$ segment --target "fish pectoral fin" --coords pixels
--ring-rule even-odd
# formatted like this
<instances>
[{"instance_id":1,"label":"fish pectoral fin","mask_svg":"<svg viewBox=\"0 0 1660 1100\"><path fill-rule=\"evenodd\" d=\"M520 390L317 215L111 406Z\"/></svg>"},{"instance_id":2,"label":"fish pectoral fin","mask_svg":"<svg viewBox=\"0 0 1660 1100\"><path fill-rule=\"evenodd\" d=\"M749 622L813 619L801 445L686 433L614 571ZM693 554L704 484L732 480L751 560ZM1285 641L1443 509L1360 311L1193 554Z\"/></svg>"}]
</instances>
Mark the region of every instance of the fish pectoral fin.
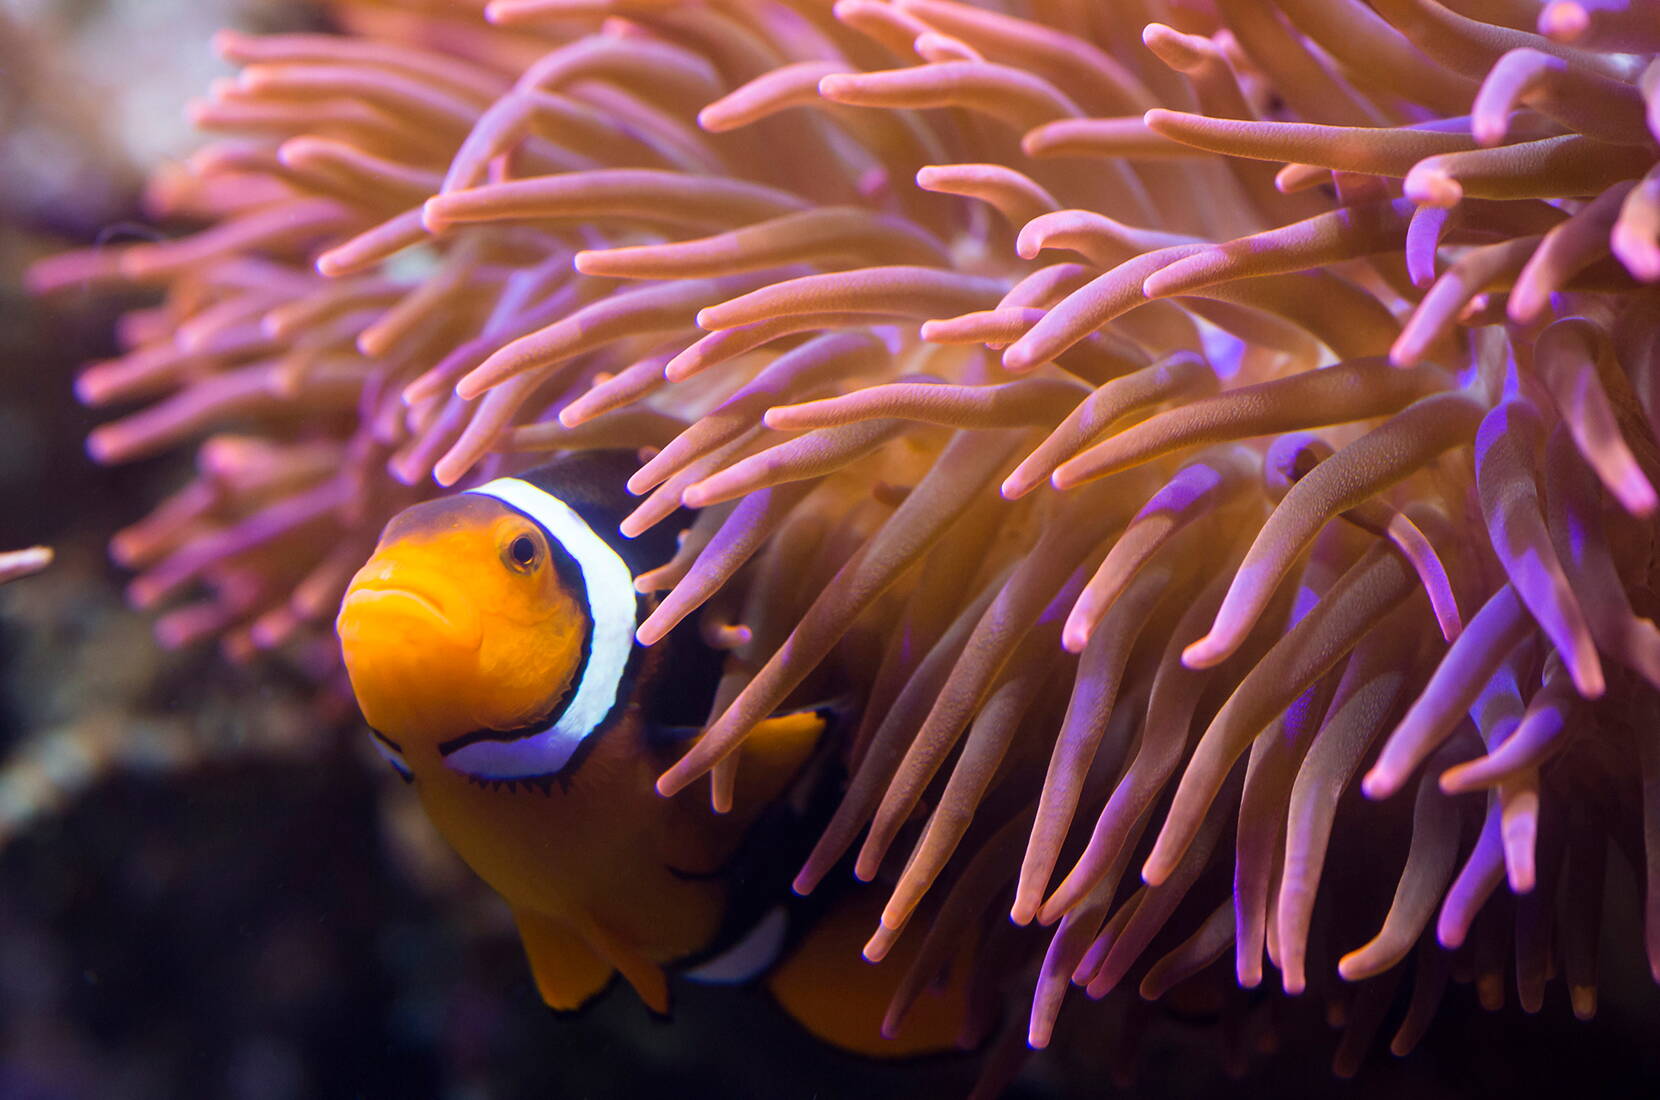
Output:
<instances>
[{"instance_id":1,"label":"fish pectoral fin","mask_svg":"<svg viewBox=\"0 0 1660 1100\"><path fill-rule=\"evenodd\" d=\"M539 994L548 1006L558 1011L573 1011L581 1007L605 989L616 969L609 961L598 954L573 930L564 924L533 911L515 910L514 915Z\"/></svg>"},{"instance_id":2,"label":"fish pectoral fin","mask_svg":"<svg viewBox=\"0 0 1660 1100\"><path fill-rule=\"evenodd\" d=\"M662 967L644 956L637 949L594 922L590 922L583 932L590 948L620 973L652 1011L660 1015L667 1015L669 1010L669 996L666 976Z\"/></svg>"},{"instance_id":3,"label":"fish pectoral fin","mask_svg":"<svg viewBox=\"0 0 1660 1100\"><path fill-rule=\"evenodd\" d=\"M772 802L797 774L816 747L831 721L832 713L826 706L773 715L758 724L743 743L734 796L735 811L741 818L746 807L758 810Z\"/></svg>"}]
</instances>

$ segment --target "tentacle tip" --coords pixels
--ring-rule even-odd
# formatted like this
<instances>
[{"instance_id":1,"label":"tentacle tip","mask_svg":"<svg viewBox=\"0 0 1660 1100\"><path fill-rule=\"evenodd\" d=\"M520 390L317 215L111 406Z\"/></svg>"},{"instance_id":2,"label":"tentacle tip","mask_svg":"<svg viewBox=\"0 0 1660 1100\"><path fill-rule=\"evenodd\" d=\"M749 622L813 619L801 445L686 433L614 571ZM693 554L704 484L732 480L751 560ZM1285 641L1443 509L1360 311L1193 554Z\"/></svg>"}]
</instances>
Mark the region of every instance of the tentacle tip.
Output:
<instances>
[{"instance_id":1,"label":"tentacle tip","mask_svg":"<svg viewBox=\"0 0 1660 1100\"><path fill-rule=\"evenodd\" d=\"M1033 1050L1045 1050L1052 1040L1052 1028L1034 1023L1028 1030L1027 1043L1028 1047Z\"/></svg>"},{"instance_id":2,"label":"tentacle tip","mask_svg":"<svg viewBox=\"0 0 1660 1100\"><path fill-rule=\"evenodd\" d=\"M1660 249L1649 239L1617 222L1610 236L1610 249L1633 278L1640 282L1649 283L1660 281Z\"/></svg>"},{"instance_id":3,"label":"tentacle tip","mask_svg":"<svg viewBox=\"0 0 1660 1100\"><path fill-rule=\"evenodd\" d=\"M1446 171L1436 168L1414 168L1404 180L1403 190L1406 197L1419 205L1443 208L1450 208L1457 205L1463 198L1462 185Z\"/></svg>"},{"instance_id":4,"label":"tentacle tip","mask_svg":"<svg viewBox=\"0 0 1660 1100\"><path fill-rule=\"evenodd\" d=\"M730 114L715 105L709 105L700 110L696 116L696 122L699 128L708 133L719 133L735 128Z\"/></svg>"},{"instance_id":5,"label":"tentacle tip","mask_svg":"<svg viewBox=\"0 0 1660 1100\"><path fill-rule=\"evenodd\" d=\"M100 427L89 433L85 445L85 451L91 460L100 465L109 465L118 461L119 452L119 435Z\"/></svg>"},{"instance_id":6,"label":"tentacle tip","mask_svg":"<svg viewBox=\"0 0 1660 1100\"><path fill-rule=\"evenodd\" d=\"M88 371L76 379L73 384L73 392L78 402L85 406L94 407L101 403L106 398L106 390L99 382L96 374Z\"/></svg>"},{"instance_id":7,"label":"tentacle tip","mask_svg":"<svg viewBox=\"0 0 1660 1100\"><path fill-rule=\"evenodd\" d=\"M450 223L445 217L444 211L449 202L449 195L439 195L427 199L422 205L422 212L421 219L423 227L430 233L436 235L441 233L449 227Z\"/></svg>"},{"instance_id":8,"label":"tentacle tip","mask_svg":"<svg viewBox=\"0 0 1660 1100\"><path fill-rule=\"evenodd\" d=\"M1394 343L1389 350L1389 361L1391 366L1400 369L1406 369L1414 367L1421 361L1423 349L1408 341L1404 332L1403 336Z\"/></svg>"},{"instance_id":9,"label":"tentacle tip","mask_svg":"<svg viewBox=\"0 0 1660 1100\"><path fill-rule=\"evenodd\" d=\"M1225 640L1216 639L1215 634L1208 634L1184 648L1181 659L1184 666L1192 670L1199 670L1213 667L1227 658L1236 646L1229 646Z\"/></svg>"},{"instance_id":10,"label":"tentacle tip","mask_svg":"<svg viewBox=\"0 0 1660 1100\"><path fill-rule=\"evenodd\" d=\"M1028 478L1021 475L1019 470L1003 481L999 488L999 492L1003 499L1011 501L1016 500L1026 495L1034 488L1036 483Z\"/></svg>"},{"instance_id":11,"label":"tentacle tip","mask_svg":"<svg viewBox=\"0 0 1660 1100\"><path fill-rule=\"evenodd\" d=\"M1064 628L1062 638L1062 647L1067 653L1081 654L1088 645L1094 630L1090 626L1083 624L1074 624L1069 622Z\"/></svg>"},{"instance_id":12,"label":"tentacle tip","mask_svg":"<svg viewBox=\"0 0 1660 1100\"><path fill-rule=\"evenodd\" d=\"M328 278L339 277L347 272L348 266L338 249L333 249L319 254L313 264L315 271L321 276Z\"/></svg>"},{"instance_id":13,"label":"tentacle tip","mask_svg":"<svg viewBox=\"0 0 1660 1100\"><path fill-rule=\"evenodd\" d=\"M147 611L153 609L161 598L162 591L143 577L139 577L127 586L125 596L128 606L138 611Z\"/></svg>"},{"instance_id":14,"label":"tentacle tip","mask_svg":"<svg viewBox=\"0 0 1660 1100\"><path fill-rule=\"evenodd\" d=\"M1523 290L1512 292L1506 304L1506 314L1511 321L1520 325L1530 324L1537 320L1549 304L1548 297L1538 293Z\"/></svg>"},{"instance_id":15,"label":"tentacle tip","mask_svg":"<svg viewBox=\"0 0 1660 1100\"><path fill-rule=\"evenodd\" d=\"M1064 464L1051 473L1048 479L1050 487L1058 491L1067 491L1082 483L1084 479L1077 470L1070 468L1070 464Z\"/></svg>"},{"instance_id":16,"label":"tentacle tip","mask_svg":"<svg viewBox=\"0 0 1660 1100\"><path fill-rule=\"evenodd\" d=\"M432 472L432 477L435 483L444 488L449 488L455 485L466 472L467 466L459 462L453 462L446 456L436 463Z\"/></svg>"},{"instance_id":17,"label":"tentacle tip","mask_svg":"<svg viewBox=\"0 0 1660 1100\"><path fill-rule=\"evenodd\" d=\"M1606 682L1599 662L1593 652L1586 660L1571 662L1570 674L1576 689L1580 696L1588 700L1600 699L1606 693Z\"/></svg>"},{"instance_id":18,"label":"tentacle tip","mask_svg":"<svg viewBox=\"0 0 1660 1100\"><path fill-rule=\"evenodd\" d=\"M135 569L141 552L141 546L124 531L111 537L107 549L108 557L112 563L121 568L129 571Z\"/></svg>"},{"instance_id":19,"label":"tentacle tip","mask_svg":"<svg viewBox=\"0 0 1660 1100\"><path fill-rule=\"evenodd\" d=\"M234 55L242 50L251 39L251 36L232 28L224 28L214 32L210 39L210 48L220 59L228 61L234 60Z\"/></svg>"},{"instance_id":20,"label":"tentacle tip","mask_svg":"<svg viewBox=\"0 0 1660 1100\"><path fill-rule=\"evenodd\" d=\"M1471 120L1471 134L1477 145L1487 148L1494 147L1502 143L1508 131L1508 119L1502 115L1494 116L1480 115Z\"/></svg>"},{"instance_id":21,"label":"tentacle tip","mask_svg":"<svg viewBox=\"0 0 1660 1100\"><path fill-rule=\"evenodd\" d=\"M1572 985L1570 989L1570 999L1573 1012L1576 1018L1582 1021L1589 1021L1595 1017L1597 1009L1597 992L1594 986Z\"/></svg>"},{"instance_id":22,"label":"tentacle tip","mask_svg":"<svg viewBox=\"0 0 1660 1100\"><path fill-rule=\"evenodd\" d=\"M1364 776L1361 782L1362 793L1370 800L1375 801L1386 799L1396 793L1400 785L1400 779L1392 773L1383 771L1380 766L1375 767Z\"/></svg>"},{"instance_id":23,"label":"tentacle tip","mask_svg":"<svg viewBox=\"0 0 1660 1100\"><path fill-rule=\"evenodd\" d=\"M1001 360L1004 369L1012 374L1025 374L1035 369L1042 364L1038 356L1023 348L1020 340L1004 350Z\"/></svg>"},{"instance_id":24,"label":"tentacle tip","mask_svg":"<svg viewBox=\"0 0 1660 1100\"><path fill-rule=\"evenodd\" d=\"M412 488L419 484L429 472L416 461L393 461L388 463L387 468L390 475L400 484L406 487Z\"/></svg>"},{"instance_id":25,"label":"tentacle tip","mask_svg":"<svg viewBox=\"0 0 1660 1100\"><path fill-rule=\"evenodd\" d=\"M1171 268L1162 269L1148 276L1143 282L1141 288L1143 296L1150 300L1166 297L1181 290L1179 271L1172 275L1171 269L1180 266L1172 263Z\"/></svg>"},{"instance_id":26,"label":"tentacle tip","mask_svg":"<svg viewBox=\"0 0 1660 1100\"><path fill-rule=\"evenodd\" d=\"M1161 127L1168 128L1173 121L1180 117L1181 113L1163 108L1152 108L1143 114L1143 124L1156 132L1163 133L1164 131Z\"/></svg>"},{"instance_id":27,"label":"tentacle tip","mask_svg":"<svg viewBox=\"0 0 1660 1100\"><path fill-rule=\"evenodd\" d=\"M489 383L483 378L477 376L477 370L465 376L456 383L454 390L457 397L469 401L477 399L489 388Z\"/></svg>"},{"instance_id":28,"label":"tentacle tip","mask_svg":"<svg viewBox=\"0 0 1660 1100\"><path fill-rule=\"evenodd\" d=\"M1660 502L1653 487L1646 477L1639 472L1635 472L1623 479L1617 487L1617 495L1623 507L1636 518L1646 519L1653 517Z\"/></svg>"},{"instance_id":29,"label":"tentacle tip","mask_svg":"<svg viewBox=\"0 0 1660 1100\"><path fill-rule=\"evenodd\" d=\"M1576 0L1553 0L1540 12L1537 23L1538 33L1559 43L1573 43L1582 37L1589 28L1590 21L1589 16L1583 5Z\"/></svg>"},{"instance_id":30,"label":"tentacle tip","mask_svg":"<svg viewBox=\"0 0 1660 1100\"><path fill-rule=\"evenodd\" d=\"M818 92L821 97L835 101L853 91L857 85L860 74L840 73L826 75L819 80L817 87Z\"/></svg>"}]
</instances>

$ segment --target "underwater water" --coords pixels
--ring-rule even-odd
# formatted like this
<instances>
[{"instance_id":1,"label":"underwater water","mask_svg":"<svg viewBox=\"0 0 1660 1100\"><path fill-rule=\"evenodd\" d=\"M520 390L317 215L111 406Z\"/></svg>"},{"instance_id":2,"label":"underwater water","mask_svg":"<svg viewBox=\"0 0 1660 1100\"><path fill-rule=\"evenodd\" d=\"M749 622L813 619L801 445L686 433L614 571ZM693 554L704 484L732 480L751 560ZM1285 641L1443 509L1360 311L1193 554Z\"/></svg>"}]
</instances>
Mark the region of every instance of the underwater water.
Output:
<instances>
[{"instance_id":1,"label":"underwater water","mask_svg":"<svg viewBox=\"0 0 1660 1100\"><path fill-rule=\"evenodd\" d=\"M1231 954L1211 966L1222 992L1203 991L1130 1018L1121 998L1093 1005L1074 989L1049 1049L1020 1060L1033 964L1013 979L978 1049L885 1061L834 1050L788 1016L765 988L671 982L672 1013L659 1017L620 979L576 1013L553 1013L539 995L508 909L439 838L412 792L382 764L337 670L222 648L210 631L158 639L156 611L132 607L131 572L110 561L107 543L192 477L196 459L181 449L110 467L88 458L86 438L110 413L83 407L74 385L81 367L120 355L120 315L156 301L144 291L72 292L44 300L23 290L29 266L60 251L150 239L143 180L195 148L179 106L230 69L210 56L214 30L329 30L329 20L295 0L10 0L0 8L0 547L53 546L51 567L0 587L0 1100L396 1098L446 1100L589 1097L871 1098L969 1095L993 1047L1011 1064L1009 1098L1279 1096L1542 1097L1640 1095L1660 1087L1660 995L1644 960L1642 883L1610 853L1598 939L1600 989L1595 1020L1576 1021L1562 981L1550 983L1541 1011L1523 1012L1510 985L1492 1012L1469 974L1457 974L1424 1040L1404 1059L1387 1051L1387 1029L1361 1053L1354 1080L1331 1075L1342 1021L1326 1003L1231 984ZM1373 1006L1394 1025L1407 1011L1412 983L1402 981ZM1017 946L1040 957L1046 934L1033 927ZM1229 5L1169 4L1209 15ZM1486 967L1515 979L1513 958Z\"/></svg>"}]
</instances>

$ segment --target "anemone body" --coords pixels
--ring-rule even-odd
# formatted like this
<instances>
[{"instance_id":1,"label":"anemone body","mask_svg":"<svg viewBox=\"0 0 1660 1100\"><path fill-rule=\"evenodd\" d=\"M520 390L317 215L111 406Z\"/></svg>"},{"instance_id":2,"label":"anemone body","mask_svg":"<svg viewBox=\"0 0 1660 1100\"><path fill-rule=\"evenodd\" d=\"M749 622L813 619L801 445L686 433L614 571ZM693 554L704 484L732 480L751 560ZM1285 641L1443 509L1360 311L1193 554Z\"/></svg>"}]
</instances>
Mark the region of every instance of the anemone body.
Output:
<instances>
[{"instance_id":1,"label":"anemone body","mask_svg":"<svg viewBox=\"0 0 1660 1100\"><path fill-rule=\"evenodd\" d=\"M1580 1016L1594 1013L1603 858L1611 848L1645 883L1648 959L1660 977L1660 634L1653 625L1660 390L1660 68L1646 4L1320 0L1007 4L929 0L336 0L341 35L221 38L241 72L191 109L217 140L151 189L156 213L205 226L173 241L59 257L34 272L40 290L111 280L163 287L161 305L127 315L122 358L88 367L79 390L92 405L141 403L88 441L100 460L120 462L199 441L199 476L114 543L167 642L217 636L233 658L276 649L333 675L326 622L385 515L427 494L533 463L538 452L624 444L641 450L632 534L689 505L702 509L673 562L639 580L666 597L640 634L649 643L689 616L730 657L708 733L658 784L668 794L709 774L719 804L746 734L827 661L864 702L840 807L796 883L809 891L845 858L891 893L865 954L879 960L900 934L925 938L890 1027L969 924L993 929L979 984L1034 1006L1015 1038L1047 1043L1069 982L1118 1001L1180 997L1220 980L1278 984L1350 1007L1336 1068L1352 1072L1410 955L1419 985L1392 1047L1416 1043L1452 969L1499 1001L1511 966L1524 1007L1561 976ZM907 926L930 893L930 928Z\"/></svg>"}]
</instances>

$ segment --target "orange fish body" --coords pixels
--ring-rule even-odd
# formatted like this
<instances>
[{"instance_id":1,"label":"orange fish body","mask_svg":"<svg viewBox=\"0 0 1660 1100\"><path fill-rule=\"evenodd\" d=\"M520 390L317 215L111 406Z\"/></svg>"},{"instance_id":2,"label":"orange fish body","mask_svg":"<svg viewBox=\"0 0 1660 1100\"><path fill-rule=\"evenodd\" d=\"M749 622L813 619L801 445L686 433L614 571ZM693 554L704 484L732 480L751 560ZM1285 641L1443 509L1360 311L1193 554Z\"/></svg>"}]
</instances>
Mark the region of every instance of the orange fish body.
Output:
<instances>
[{"instance_id":1,"label":"orange fish body","mask_svg":"<svg viewBox=\"0 0 1660 1100\"><path fill-rule=\"evenodd\" d=\"M664 722L662 700L706 709L712 666L675 651L672 638L647 651L632 635L647 608L631 581L672 554L672 529L634 542L615 535L629 456L601 453L567 457L542 470L413 507L390 521L373 555L352 580L337 623L352 686L382 753L416 790L432 823L461 856L511 906L542 998L555 1009L579 1008L620 972L654 1011L669 1010L666 966L694 962L730 939L734 888L727 870L758 817L787 794L827 728L827 712L808 710L770 718L744 742L732 812L715 815L702 795L658 796L653 781L691 742L683 727ZM961 997L930 998L911 1042L890 1046L881 1039L874 1003L897 981L896 966L847 982L848 966L862 966L845 918L803 938L775 973L773 991L791 1014L837 1045L880 1055L945 1046L962 1011ZM772 963L785 938L783 918L757 923L751 948L742 936L731 954L754 959L711 963L710 970L742 976Z\"/></svg>"}]
</instances>

